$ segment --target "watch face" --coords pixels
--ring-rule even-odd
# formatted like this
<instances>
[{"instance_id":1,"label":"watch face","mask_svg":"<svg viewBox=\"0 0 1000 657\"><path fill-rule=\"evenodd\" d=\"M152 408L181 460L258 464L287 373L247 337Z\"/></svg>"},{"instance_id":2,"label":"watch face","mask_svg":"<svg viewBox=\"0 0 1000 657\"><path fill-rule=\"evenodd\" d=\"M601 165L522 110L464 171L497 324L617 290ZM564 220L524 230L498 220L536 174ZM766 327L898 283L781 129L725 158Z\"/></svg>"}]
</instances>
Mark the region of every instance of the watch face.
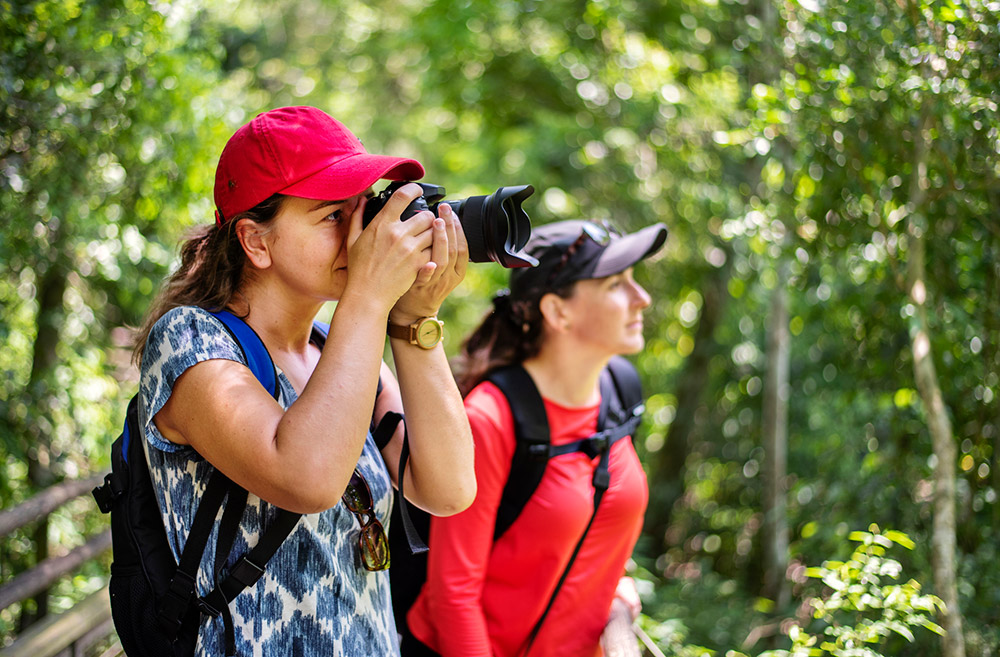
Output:
<instances>
[{"instance_id":1,"label":"watch face","mask_svg":"<svg viewBox=\"0 0 1000 657\"><path fill-rule=\"evenodd\" d=\"M415 338L418 345L426 349L434 347L441 340L442 334L442 327L440 322L434 319L427 319L417 326Z\"/></svg>"}]
</instances>

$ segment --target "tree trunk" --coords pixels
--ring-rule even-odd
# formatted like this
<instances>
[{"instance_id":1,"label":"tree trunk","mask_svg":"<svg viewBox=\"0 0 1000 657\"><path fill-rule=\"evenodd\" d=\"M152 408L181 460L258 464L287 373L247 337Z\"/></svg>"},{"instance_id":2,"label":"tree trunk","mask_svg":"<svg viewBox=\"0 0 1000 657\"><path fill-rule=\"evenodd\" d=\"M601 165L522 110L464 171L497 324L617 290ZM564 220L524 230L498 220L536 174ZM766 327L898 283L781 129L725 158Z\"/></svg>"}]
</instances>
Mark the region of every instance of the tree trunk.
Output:
<instances>
[{"instance_id":1,"label":"tree trunk","mask_svg":"<svg viewBox=\"0 0 1000 657\"><path fill-rule=\"evenodd\" d=\"M788 400L789 394L790 346L788 307L788 293L789 265L784 254L790 251L792 229L786 228L785 234L778 243L780 254L775 261L776 279L771 299L767 329L766 368L762 404L762 446L764 450L762 503L763 507L762 544L764 570L763 577L763 596L775 601L777 613L790 602L790 591L786 578L789 545L787 511ZM785 30L774 3L765 0L760 6L760 17L767 33L775 35L774 40L765 40L761 47L767 54L762 70L765 84L776 85L781 81L781 71L789 66L778 44ZM787 140L790 134L774 140L773 149L786 174L783 194L775 194L770 202L779 208L778 216L795 223L790 212L781 212L789 206L794 193L791 174L796 170L792 145ZM777 65L784 60L784 66Z\"/></svg>"},{"instance_id":2,"label":"tree trunk","mask_svg":"<svg viewBox=\"0 0 1000 657\"><path fill-rule=\"evenodd\" d=\"M928 299L925 262L925 240L928 227L924 204L929 183L927 176L927 145L930 111L925 103L920 124L915 137L915 173L910 183L910 215L907 226L907 291L914 310L911 321L910 335L916 385L923 404L936 458L934 473L932 548L933 574L936 591L947 607L942 624L946 632L942 639L942 654L946 657L965 657L964 638L956 584L956 484L957 453L948 409L943 399L933 359L927 311Z\"/></svg>"},{"instance_id":3,"label":"tree trunk","mask_svg":"<svg viewBox=\"0 0 1000 657\"><path fill-rule=\"evenodd\" d=\"M64 319L63 300L67 284L67 277L64 265L70 256L61 252L65 239L65 229L58 222L53 232L48 261L39 273L38 294L38 332L34 343L32 367L28 387L28 406L35 414L46 414L50 406L52 372L58 362L57 348ZM27 480L34 491L40 491L56 483L51 467L50 438L37 423L32 423L29 415L24 433L28 458ZM32 533L35 563L41 563L49 557L48 514L39 517ZM48 613L48 589L39 592L34 598L35 610L27 613L23 606L20 622L22 630Z\"/></svg>"},{"instance_id":4,"label":"tree trunk","mask_svg":"<svg viewBox=\"0 0 1000 657\"><path fill-rule=\"evenodd\" d=\"M776 602L778 610L789 604L790 594L786 577L789 543L786 510L789 375L790 363L790 344L786 287L788 274L787 264L779 261L777 281L772 295L767 338L767 366L763 398L762 436L765 455L763 503L764 509L763 533L764 571L764 596Z\"/></svg>"}]
</instances>

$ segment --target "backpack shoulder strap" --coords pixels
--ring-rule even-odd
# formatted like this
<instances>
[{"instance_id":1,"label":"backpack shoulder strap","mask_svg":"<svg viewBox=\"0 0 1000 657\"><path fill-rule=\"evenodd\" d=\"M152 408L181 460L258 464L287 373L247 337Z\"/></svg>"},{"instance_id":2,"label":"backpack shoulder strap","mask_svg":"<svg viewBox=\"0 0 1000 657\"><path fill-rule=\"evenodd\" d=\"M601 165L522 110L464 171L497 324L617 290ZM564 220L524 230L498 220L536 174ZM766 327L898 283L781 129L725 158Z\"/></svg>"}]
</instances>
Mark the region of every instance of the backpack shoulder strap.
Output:
<instances>
[{"instance_id":1,"label":"backpack shoulder strap","mask_svg":"<svg viewBox=\"0 0 1000 657\"><path fill-rule=\"evenodd\" d=\"M494 538L494 542L510 527L534 492L543 476L550 454L550 432L543 400L533 380L523 367L518 364L492 371L487 377L506 397L513 417L516 445L511 464L511 470L504 488L498 510Z\"/></svg>"},{"instance_id":2,"label":"backpack shoulder strap","mask_svg":"<svg viewBox=\"0 0 1000 657\"><path fill-rule=\"evenodd\" d=\"M224 310L210 313L221 321L241 349L248 362L248 366L265 389L276 399L278 398L277 376L274 364L266 348L258 334L242 319Z\"/></svg>"},{"instance_id":3,"label":"backpack shoulder strap","mask_svg":"<svg viewBox=\"0 0 1000 657\"><path fill-rule=\"evenodd\" d=\"M609 362L606 371L611 380L622 411L628 416L634 415L637 407L644 403L642 387L638 372L633 364L622 356L614 356Z\"/></svg>"}]
</instances>

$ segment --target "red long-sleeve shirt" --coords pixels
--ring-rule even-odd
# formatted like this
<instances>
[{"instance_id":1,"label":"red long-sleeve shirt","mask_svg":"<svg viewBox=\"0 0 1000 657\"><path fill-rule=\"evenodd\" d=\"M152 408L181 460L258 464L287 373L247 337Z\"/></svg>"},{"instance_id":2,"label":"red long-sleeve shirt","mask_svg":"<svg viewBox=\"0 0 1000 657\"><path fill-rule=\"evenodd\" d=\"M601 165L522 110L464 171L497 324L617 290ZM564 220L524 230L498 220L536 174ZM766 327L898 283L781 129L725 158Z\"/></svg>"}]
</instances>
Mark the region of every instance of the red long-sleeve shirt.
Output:
<instances>
[{"instance_id":1,"label":"red long-sleeve shirt","mask_svg":"<svg viewBox=\"0 0 1000 657\"><path fill-rule=\"evenodd\" d=\"M515 657L543 611L593 511L592 475L598 461L578 452L550 459L540 484L514 524L493 544L493 536L497 511L515 448L513 421L507 400L494 385L486 381L467 395L466 404L476 448L477 499L469 509L452 517L432 519L427 582L407 618L414 636L446 657ZM601 654L599 642L619 578L638 538L648 497L646 478L630 439L619 440L610 453L611 483L601 502L597 516L563 586L532 647L530 656L593 657ZM595 432L599 407L567 408L545 399L552 443L558 445L587 437Z\"/></svg>"}]
</instances>

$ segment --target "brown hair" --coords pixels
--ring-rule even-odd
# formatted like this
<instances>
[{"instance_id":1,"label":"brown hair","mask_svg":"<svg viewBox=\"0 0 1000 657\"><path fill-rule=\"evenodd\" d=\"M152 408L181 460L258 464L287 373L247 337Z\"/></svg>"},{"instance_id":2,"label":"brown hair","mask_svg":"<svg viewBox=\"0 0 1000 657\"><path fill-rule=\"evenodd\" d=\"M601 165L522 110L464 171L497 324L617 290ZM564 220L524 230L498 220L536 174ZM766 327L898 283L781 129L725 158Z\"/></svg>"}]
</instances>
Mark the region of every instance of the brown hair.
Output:
<instances>
[{"instance_id":1,"label":"brown hair","mask_svg":"<svg viewBox=\"0 0 1000 657\"><path fill-rule=\"evenodd\" d=\"M268 225L278 213L286 197L280 194L275 194L249 210L236 215L221 225L216 224L196 228L181 246L181 265L166 281L152 304L143 324L134 334L133 363L140 364L148 336L154 324L167 312L176 307L188 305L213 310L223 310L240 297L241 286L249 272L246 271L246 255L237 235L236 226L240 219L247 218L261 225Z\"/></svg>"},{"instance_id":2,"label":"brown hair","mask_svg":"<svg viewBox=\"0 0 1000 657\"><path fill-rule=\"evenodd\" d=\"M577 283L573 282L558 289L534 288L523 294L523 298L513 299L506 289L493 298L493 308L465 341L456 363L456 379L462 395L466 395L494 369L521 362L538 354L544 340L544 322L540 307L540 301L545 294L552 293L564 298L572 297Z\"/></svg>"}]
</instances>

